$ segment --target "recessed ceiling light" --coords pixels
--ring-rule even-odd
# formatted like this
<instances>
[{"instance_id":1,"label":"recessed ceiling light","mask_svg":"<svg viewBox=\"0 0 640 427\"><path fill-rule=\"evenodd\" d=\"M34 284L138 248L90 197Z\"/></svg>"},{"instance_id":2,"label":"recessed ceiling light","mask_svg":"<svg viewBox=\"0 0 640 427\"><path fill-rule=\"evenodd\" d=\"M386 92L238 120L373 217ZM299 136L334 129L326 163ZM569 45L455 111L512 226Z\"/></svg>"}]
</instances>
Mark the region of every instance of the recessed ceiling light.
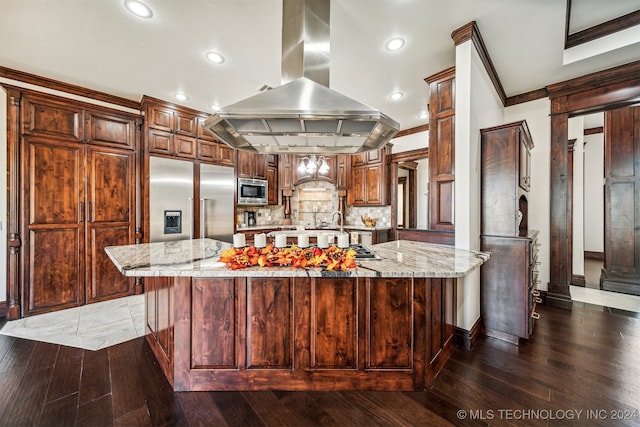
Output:
<instances>
[{"instance_id":1,"label":"recessed ceiling light","mask_svg":"<svg viewBox=\"0 0 640 427\"><path fill-rule=\"evenodd\" d=\"M389 51L396 51L400 49L404 46L405 42L404 38L398 37L390 39L385 45L385 48Z\"/></svg>"},{"instance_id":2,"label":"recessed ceiling light","mask_svg":"<svg viewBox=\"0 0 640 427\"><path fill-rule=\"evenodd\" d=\"M214 105L216 104L212 105L211 104L211 109L216 112L221 110L221 107L218 105Z\"/></svg>"},{"instance_id":3,"label":"recessed ceiling light","mask_svg":"<svg viewBox=\"0 0 640 427\"><path fill-rule=\"evenodd\" d=\"M153 11L145 4L137 0L124 0L124 4L127 9L128 10L135 15L142 18L151 18L153 15Z\"/></svg>"},{"instance_id":4,"label":"recessed ceiling light","mask_svg":"<svg viewBox=\"0 0 640 427\"><path fill-rule=\"evenodd\" d=\"M398 91L396 92L394 92L389 95L389 98L393 100L398 100L402 98L403 98L404 94L402 92Z\"/></svg>"},{"instance_id":5,"label":"recessed ceiling light","mask_svg":"<svg viewBox=\"0 0 640 427\"><path fill-rule=\"evenodd\" d=\"M418 118L423 119L427 119L429 116L428 110L427 112L426 110L419 113Z\"/></svg>"},{"instance_id":6,"label":"recessed ceiling light","mask_svg":"<svg viewBox=\"0 0 640 427\"><path fill-rule=\"evenodd\" d=\"M221 64L225 62L225 59L223 55L217 52L211 51L205 54L206 59L213 63L217 64Z\"/></svg>"},{"instance_id":7,"label":"recessed ceiling light","mask_svg":"<svg viewBox=\"0 0 640 427\"><path fill-rule=\"evenodd\" d=\"M173 96L177 99L181 101L185 101L189 99L189 97L185 94L181 92L177 92L176 94L175 92Z\"/></svg>"}]
</instances>

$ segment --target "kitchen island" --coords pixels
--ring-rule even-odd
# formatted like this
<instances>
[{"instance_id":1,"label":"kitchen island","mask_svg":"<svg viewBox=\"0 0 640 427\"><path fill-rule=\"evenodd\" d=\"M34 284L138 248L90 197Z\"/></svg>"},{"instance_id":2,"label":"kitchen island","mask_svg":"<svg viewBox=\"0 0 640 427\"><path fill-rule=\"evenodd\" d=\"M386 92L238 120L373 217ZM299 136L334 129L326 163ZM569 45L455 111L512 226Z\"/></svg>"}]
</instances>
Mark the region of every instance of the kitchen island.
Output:
<instances>
[{"instance_id":1,"label":"kitchen island","mask_svg":"<svg viewBox=\"0 0 640 427\"><path fill-rule=\"evenodd\" d=\"M317 268L259 267L231 270L218 260L221 252L231 247L228 243L207 239L108 247L106 252L123 275L145 277L147 340L167 378L176 391L239 390L424 390L434 379L453 349L456 302L456 280L476 269L489 258L489 254L458 249L450 246L407 241L394 241L371 246L377 256L376 260L357 261L357 267L342 271L328 271Z\"/></svg>"}]
</instances>

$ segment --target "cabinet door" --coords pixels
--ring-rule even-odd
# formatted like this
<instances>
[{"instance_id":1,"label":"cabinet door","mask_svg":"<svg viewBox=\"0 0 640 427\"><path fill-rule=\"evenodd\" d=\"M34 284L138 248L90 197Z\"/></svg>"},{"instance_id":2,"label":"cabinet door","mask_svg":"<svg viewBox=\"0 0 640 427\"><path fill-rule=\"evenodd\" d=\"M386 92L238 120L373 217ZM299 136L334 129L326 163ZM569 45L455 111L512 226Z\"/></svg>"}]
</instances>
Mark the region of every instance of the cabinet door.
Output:
<instances>
[{"instance_id":1,"label":"cabinet door","mask_svg":"<svg viewBox=\"0 0 640 427\"><path fill-rule=\"evenodd\" d=\"M209 162L216 162L217 158L217 147L215 143L213 143L202 141L198 141L198 159Z\"/></svg>"},{"instance_id":2,"label":"cabinet door","mask_svg":"<svg viewBox=\"0 0 640 427\"><path fill-rule=\"evenodd\" d=\"M159 106L151 106L149 110L148 121L149 127L159 130L163 130L171 133L174 129L174 117L173 110L167 107Z\"/></svg>"},{"instance_id":3,"label":"cabinet door","mask_svg":"<svg viewBox=\"0 0 640 427\"><path fill-rule=\"evenodd\" d=\"M362 166L366 164L367 164L367 153L361 153L359 154L355 154L351 155L351 163L352 167Z\"/></svg>"},{"instance_id":4,"label":"cabinet door","mask_svg":"<svg viewBox=\"0 0 640 427\"><path fill-rule=\"evenodd\" d=\"M254 158L255 154L250 152L241 150L237 150L237 158L236 169L237 177L249 178L253 178L253 170Z\"/></svg>"},{"instance_id":5,"label":"cabinet door","mask_svg":"<svg viewBox=\"0 0 640 427\"><path fill-rule=\"evenodd\" d=\"M336 155L336 186L338 190L348 189L348 156L344 154Z\"/></svg>"},{"instance_id":6,"label":"cabinet door","mask_svg":"<svg viewBox=\"0 0 640 427\"><path fill-rule=\"evenodd\" d=\"M258 179L267 179L267 155L261 154L254 154L254 177Z\"/></svg>"},{"instance_id":7,"label":"cabinet door","mask_svg":"<svg viewBox=\"0 0 640 427\"><path fill-rule=\"evenodd\" d=\"M176 134L173 137L173 141L172 154L178 157L192 159L196 159L196 139L191 137Z\"/></svg>"},{"instance_id":8,"label":"cabinet door","mask_svg":"<svg viewBox=\"0 0 640 427\"><path fill-rule=\"evenodd\" d=\"M172 143L173 135L168 132L151 129L149 131L149 141L148 139L149 152L159 154L172 155Z\"/></svg>"},{"instance_id":9,"label":"cabinet door","mask_svg":"<svg viewBox=\"0 0 640 427\"><path fill-rule=\"evenodd\" d=\"M25 202L28 236L28 244L25 251L27 265L24 266L24 282L23 287L24 299L23 314L28 315L82 305L84 301L82 290L84 286L84 260L82 256L84 252L84 208L82 196L84 189L83 146L79 144L67 143L37 138L30 138L25 141L25 167L29 172L26 187Z\"/></svg>"},{"instance_id":10,"label":"cabinet door","mask_svg":"<svg viewBox=\"0 0 640 427\"><path fill-rule=\"evenodd\" d=\"M136 133L136 123L132 118L118 115L89 110L85 112L85 131L87 143L131 149L135 149Z\"/></svg>"},{"instance_id":11,"label":"cabinet door","mask_svg":"<svg viewBox=\"0 0 640 427\"><path fill-rule=\"evenodd\" d=\"M86 301L89 303L133 294L134 279L123 276L110 260L104 250L106 246L134 244L135 206L135 181L134 177L135 165L134 154L129 151L89 147L87 151L87 194L86 198L88 247L86 249Z\"/></svg>"},{"instance_id":12,"label":"cabinet door","mask_svg":"<svg viewBox=\"0 0 640 427\"><path fill-rule=\"evenodd\" d=\"M365 184L366 180L366 169L361 167L357 168L353 168L351 172L351 184L349 188L348 195L348 205L364 205L366 202Z\"/></svg>"},{"instance_id":13,"label":"cabinet door","mask_svg":"<svg viewBox=\"0 0 640 427\"><path fill-rule=\"evenodd\" d=\"M216 142L217 151L218 163L222 165L235 166L235 150L230 147L224 143Z\"/></svg>"},{"instance_id":14,"label":"cabinet door","mask_svg":"<svg viewBox=\"0 0 640 427\"><path fill-rule=\"evenodd\" d=\"M278 205L278 171L277 167L268 166L267 170L268 192L268 205Z\"/></svg>"},{"instance_id":15,"label":"cabinet door","mask_svg":"<svg viewBox=\"0 0 640 427\"><path fill-rule=\"evenodd\" d=\"M24 133L30 135L39 135L45 137L54 137L76 142L80 142L84 139L82 124L83 126L83 112L81 107L45 98L34 96L25 96L25 105L22 116Z\"/></svg>"},{"instance_id":16,"label":"cabinet door","mask_svg":"<svg viewBox=\"0 0 640 427\"><path fill-rule=\"evenodd\" d=\"M365 170L366 171L365 184L366 203L369 205L383 205L386 201L384 189L386 186L384 173L382 164L375 164L373 165L368 165Z\"/></svg>"},{"instance_id":17,"label":"cabinet door","mask_svg":"<svg viewBox=\"0 0 640 427\"><path fill-rule=\"evenodd\" d=\"M191 136L195 137L197 133L197 124L196 117L192 115L179 111L174 111L174 131L179 134Z\"/></svg>"}]
</instances>

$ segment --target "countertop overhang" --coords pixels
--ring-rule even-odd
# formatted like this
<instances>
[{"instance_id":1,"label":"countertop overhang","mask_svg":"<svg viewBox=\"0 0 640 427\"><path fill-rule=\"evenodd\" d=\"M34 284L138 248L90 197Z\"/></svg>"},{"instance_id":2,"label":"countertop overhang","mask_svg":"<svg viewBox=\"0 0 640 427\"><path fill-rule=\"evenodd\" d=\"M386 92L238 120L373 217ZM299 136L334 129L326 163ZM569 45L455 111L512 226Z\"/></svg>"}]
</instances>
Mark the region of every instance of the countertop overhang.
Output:
<instances>
[{"instance_id":1,"label":"countertop overhang","mask_svg":"<svg viewBox=\"0 0 640 427\"><path fill-rule=\"evenodd\" d=\"M138 277L175 277L179 276L194 277L427 277L436 278L463 277L479 267L490 258L489 253L456 248L452 246L403 240L393 241L369 246L380 258L376 260L357 260L357 267L344 271L329 271L319 268L269 267L253 267L236 270L231 270L218 260L221 252L231 247L230 243L209 239L186 240L106 247L105 251L120 272L125 276Z\"/></svg>"}]
</instances>

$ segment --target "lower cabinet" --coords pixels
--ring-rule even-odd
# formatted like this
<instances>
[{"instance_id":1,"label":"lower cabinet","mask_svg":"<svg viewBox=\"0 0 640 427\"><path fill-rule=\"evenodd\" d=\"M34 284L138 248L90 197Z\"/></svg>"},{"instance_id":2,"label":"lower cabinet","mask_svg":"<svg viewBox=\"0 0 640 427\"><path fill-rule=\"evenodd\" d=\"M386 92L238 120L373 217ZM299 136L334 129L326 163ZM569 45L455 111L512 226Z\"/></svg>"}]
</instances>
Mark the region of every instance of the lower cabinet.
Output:
<instances>
[{"instance_id":1,"label":"lower cabinet","mask_svg":"<svg viewBox=\"0 0 640 427\"><path fill-rule=\"evenodd\" d=\"M166 278L146 278L147 340L175 391L234 390L423 390L431 383L453 350L456 296L456 279L425 278L273 277Z\"/></svg>"},{"instance_id":2,"label":"lower cabinet","mask_svg":"<svg viewBox=\"0 0 640 427\"><path fill-rule=\"evenodd\" d=\"M530 231L526 237L481 236L481 251L491 252L491 259L481 266L481 316L485 334L499 339L518 344L520 339L528 339L533 332L535 319L539 316L535 310L537 302L541 302L540 295L537 289L538 277L538 231Z\"/></svg>"}]
</instances>

